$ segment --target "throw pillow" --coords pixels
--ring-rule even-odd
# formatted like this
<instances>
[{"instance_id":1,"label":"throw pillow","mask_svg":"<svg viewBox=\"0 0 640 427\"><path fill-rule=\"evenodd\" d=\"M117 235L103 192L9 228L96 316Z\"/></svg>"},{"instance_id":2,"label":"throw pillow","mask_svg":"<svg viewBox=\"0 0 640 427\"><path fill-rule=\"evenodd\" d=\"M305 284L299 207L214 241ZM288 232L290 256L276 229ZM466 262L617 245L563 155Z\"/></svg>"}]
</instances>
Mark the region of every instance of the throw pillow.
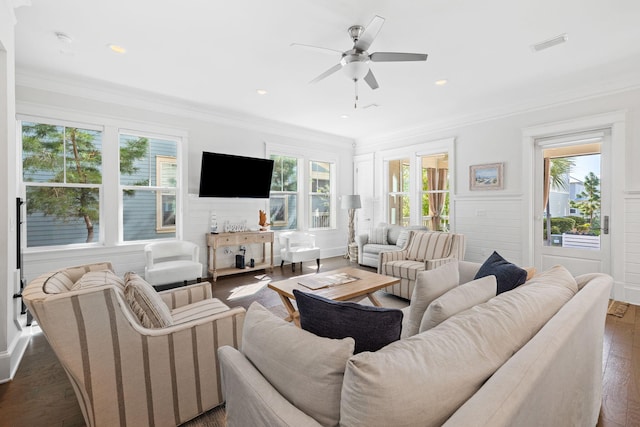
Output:
<instances>
[{"instance_id":1,"label":"throw pillow","mask_svg":"<svg viewBox=\"0 0 640 427\"><path fill-rule=\"evenodd\" d=\"M396 241L396 246L402 249L403 249L407 242L409 238L409 235L410 231L408 230L401 230Z\"/></svg>"},{"instance_id":2,"label":"throw pillow","mask_svg":"<svg viewBox=\"0 0 640 427\"><path fill-rule=\"evenodd\" d=\"M387 231L388 231L386 226L381 226L373 229L369 236L368 243L375 244L388 244L387 237Z\"/></svg>"},{"instance_id":3,"label":"throw pillow","mask_svg":"<svg viewBox=\"0 0 640 427\"><path fill-rule=\"evenodd\" d=\"M459 284L458 260L454 260L433 270L420 271L417 275L415 286L411 297L409 309L409 318L402 332L403 338L415 335L419 332L421 322L425 312L432 301L439 297Z\"/></svg>"},{"instance_id":4,"label":"throw pillow","mask_svg":"<svg viewBox=\"0 0 640 427\"><path fill-rule=\"evenodd\" d=\"M261 373L285 398L302 411L323 425L338 426L340 419L340 403L344 372L347 361L353 354L354 340L350 338L335 340L320 337L296 327L271 313L258 303L254 301L245 314L241 351Z\"/></svg>"},{"instance_id":5,"label":"throw pillow","mask_svg":"<svg viewBox=\"0 0 640 427\"><path fill-rule=\"evenodd\" d=\"M125 274L125 297L131 308L140 321L143 326L149 328L162 328L172 325L172 319L170 311L168 307L162 300L154 288L147 282L135 273L130 272Z\"/></svg>"},{"instance_id":6,"label":"throw pillow","mask_svg":"<svg viewBox=\"0 0 640 427\"><path fill-rule=\"evenodd\" d=\"M478 271L474 279L476 279L491 275L495 275L497 280L497 294L499 294L511 290L525 282L527 277L527 271L506 260L495 251L494 251L492 255L484 262Z\"/></svg>"},{"instance_id":7,"label":"throw pillow","mask_svg":"<svg viewBox=\"0 0 640 427\"><path fill-rule=\"evenodd\" d=\"M351 302L335 301L316 295L299 291L294 289L293 292L300 316L300 322L301 328L322 337L336 339L351 337L355 339L355 354L365 351L376 351L388 344L398 340L401 334L403 314L401 310L381 307L366 306Z\"/></svg>"},{"instance_id":8,"label":"throw pillow","mask_svg":"<svg viewBox=\"0 0 640 427\"><path fill-rule=\"evenodd\" d=\"M91 271L86 273L72 286L71 290L88 289L86 288L97 287L107 285L113 285L124 291L125 285L124 281L116 275L111 270L104 270L102 271Z\"/></svg>"},{"instance_id":9,"label":"throw pillow","mask_svg":"<svg viewBox=\"0 0 640 427\"><path fill-rule=\"evenodd\" d=\"M46 280L43 285L43 289L44 293L51 294L56 294L69 291L73 286L73 281L66 272L63 270L55 273L48 278Z\"/></svg>"},{"instance_id":10,"label":"throw pillow","mask_svg":"<svg viewBox=\"0 0 640 427\"><path fill-rule=\"evenodd\" d=\"M454 315L482 303L486 302L493 297L497 295L497 284L496 277L491 275L457 286L436 299L430 303L420 323L419 334L436 326L445 320Z\"/></svg>"}]
</instances>

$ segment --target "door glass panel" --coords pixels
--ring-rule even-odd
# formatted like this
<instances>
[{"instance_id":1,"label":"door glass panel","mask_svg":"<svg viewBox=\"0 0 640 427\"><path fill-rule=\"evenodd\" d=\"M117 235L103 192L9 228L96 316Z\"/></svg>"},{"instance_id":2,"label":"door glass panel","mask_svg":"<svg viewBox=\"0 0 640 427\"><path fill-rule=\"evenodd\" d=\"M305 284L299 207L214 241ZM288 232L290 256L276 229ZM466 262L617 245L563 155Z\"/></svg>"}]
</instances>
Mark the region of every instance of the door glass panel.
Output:
<instances>
[{"instance_id":1,"label":"door glass panel","mask_svg":"<svg viewBox=\"0 0 640 427\"><path fill-rule=\"evenodd\" d=\"M601 217L600 213L601 203L601 166L601 143L591 143L553 148L543 149L544 161L544 191L543 240L545 246L592 250L600 250Z\"/></svg>"}]
</instances>

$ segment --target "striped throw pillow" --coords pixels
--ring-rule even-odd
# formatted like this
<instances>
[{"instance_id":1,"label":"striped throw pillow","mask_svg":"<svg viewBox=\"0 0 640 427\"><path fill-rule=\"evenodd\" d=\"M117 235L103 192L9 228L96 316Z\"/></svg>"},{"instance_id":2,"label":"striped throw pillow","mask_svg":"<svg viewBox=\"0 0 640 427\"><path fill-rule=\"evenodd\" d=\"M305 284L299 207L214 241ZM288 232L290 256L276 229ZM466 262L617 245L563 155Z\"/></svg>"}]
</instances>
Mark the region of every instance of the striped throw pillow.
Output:
<instances>
[{"instance_id":1,"label":"striped throw pillow","mask_svg":"<svg viewBox=\"0 0 640 427\"><path fill-rule=\"evenodd\" d=\"M140 321L143 326L149 328L161 328L169 326L173 324L171 313L168 307L162 300L154 288L147 282L135 273L130 272L125 275L125 297L131 308Z\"/></svg>"},{"instance_id":2,"label":"striped throw pillow","mask_svg":"<svg viewBox=\"0 0 640 427\"><path fill-rule=\"evenodd\" d=\"M56 294L69 291L74 285L73 281L65 271L58 271L51 276L44 282L43 287L43 291L48 294Z\"/></svg>"},{"instance_id":3,"label":"striped throw pillow","mask_svg":"<svg viewBox=\"0 0 640 427\"><path fill-rule=\"evenodd\" d=\"M388 244L387 235L387 227L383 226L381 227L377 227L373 229L368 240L368 243L375 244Z\"/></svg>"},{"instance_id":4,"label":"striped throw pillow","mask_svg":"<svg viewBox=\"0 0 640 427\"><path fill-rule=\"evenodd\" d=\"M124 291L125 285L124 281L116 275L111 270L103 270L101 271L91 271L86 273L72 286L71 290L76 290L107 285L113 285Z\"/></svg>"}]
</instances>

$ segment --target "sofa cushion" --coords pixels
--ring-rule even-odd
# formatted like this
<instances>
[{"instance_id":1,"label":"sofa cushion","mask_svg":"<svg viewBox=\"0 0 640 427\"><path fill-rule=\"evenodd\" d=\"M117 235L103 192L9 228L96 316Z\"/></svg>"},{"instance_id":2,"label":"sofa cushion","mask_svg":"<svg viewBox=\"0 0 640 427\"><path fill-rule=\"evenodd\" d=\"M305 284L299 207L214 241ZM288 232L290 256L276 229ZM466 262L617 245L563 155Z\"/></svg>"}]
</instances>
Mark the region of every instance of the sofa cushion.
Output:
<instances>
[{"instance_id":1,"label":"sofa cushion","mask_svg":"<svg viewBox=\"0 0 640 427\"><path fill-rule=\"evenodd\" d=\"M300 325L303 329L322 337L337 339L348 337L354 338L355 344L354 354L364 351L376 351L388 344L399 339L401 334L403 314L401 310L389 308L360 305L356 303L335 301L316 295L297 290L293 290L300 316Z\"/></svg>"},{"instance_id":2,"label":"sofa cushion","mask_svg":"<svg viewBox=\"0 0 640 427\"><path fill-rule=\"evenodd\" d=\"M431 302L427 308L422 318L419 329L419 334L436 326L453 315L485 302L497 295L497 284L496 277L491 275L465 283L455 287Z\"/></svg>"},{"instance_id":3,"label":"sofa cushion","mask_svg":"<svg viewBox=\"0 0 640 427\"><path fill-rule=\"evenodd\" d=\"M169 308L162 300L153 287L136 273L129 272L125 274L125 297L131 308L140 321L143 326L149 328L160 328L172 325L173 322Z\"/></svg>"},{"instance_id":4,"label":"sofa cushion","mask_svg":"<svg viewBox=\"0 0 640 427\"><path fill-rule=\"evenodd\" d=\"M292 404L324 426L337 426L340 420L340 400L344 371L348 359L352 356L354 348L354 338L346 338L337 340L317 336L278 318L258 303L253 302L246 313L243 327L242 352L272 385Z\"/></svg>"},{"instance_id":5,"label":"sofa cushion","mask_svg":"<svg viewBox=\"0 0 640 427\"><path fill-rule=\"evenodd\" d=\"M378 226L373 229L370 234L368 241L368 243L375 244L381 244L385 245L388 244L387 235L387 231L388 231L386 226Z\"/></svg>"},{"instance_id":6,"label":"sofa cushion","mask_svg":"<svg viewBox=\"0 0 640 427\"><path fill-rule=\"evenodd\" d=\"M506 260L494 250L491 256L484 262L476 274L475 279L481 278L490 275L495 275L497 280L498 294L508 291L526 282L527 275L527 271Z\"/></svg>"},{"instance_id":7,"label":"sofa cushion","mask_svg":"<svg viewBox=\"0 0 640 427\"><path fill-rule=\"evenodd\" d=\"M376 254L376 255L382 252L398 250L398 248L392 245L372 244L366 244L364 247L364 252L370 254Z\"/></svg>"},{"instance_id":8,"label":"sofa cushion","mask_svg":"<svg viewBox=\"0 0 640 427\"><path fill-rule=\"evenodd\" d=\"M411 298L409 309L409 318L402 332L402 337L409 337L418 333L423 316L431 302L455 287L459 284L458 262L455 260L451 262L432 270L422 271L417 274L416 283Z\"/></svg>"},{"instance_id":9,"label":"sofa cushion","mask_svg":"<svg viewBox=\"0 0 640 427\"><path fill-rule=\"evenodd\" d=\"M407 259L417 261L424 261L428 259L438 259L446 257L450 254L453 236L452 233L421 231L413 231L407 250Z\"/></svg>"},{"instance_id":10,"label":"sofa cushion","mask_svg":"<svg viewBox=\"0 0 640 427\"><path fill-rule=\"evenodd\" d=\"M539 331L544 325L576 293L577 285L568 272L558 270L549 274L558 280L538 283L534 286L522 286L499 295L486 302L457 314L438 326L415 336L395 342L375 352L365 352L355 355L348 361L342 390L341 425L401 425L440 426L483 385L488 378Z\"/></svg>"},{"instance_id":11,"label":"sofa cushion","mask_svg":"<svg viewBox=\"0 0 640 427\"><path fill-rule=\"evenodd\" d=\"M58 271L53 274L46 279L43 285L43 291L48 294L56 294L69 291L73 287L74 283L68 274L63 270L62 271Z\"/></svg>"},{"instance_id":12,"label":"sofa cushion","mask_svg":"<svg viewBox=\"0 0 640 427\"><path fill-rule=\"evenodd\" d=\"M90 271L86 273L77 281L72 286L71 290L77 290L108 285L112 285L123 291L124 291L125 285L124 281L110 270L104 270L100 271Z\"/></svg>"},{"instance_id":13,"label":"sofa cushion","mask_svg":"<svg viewBox=\"0 0 640 427\"><path fill-rule=\"evenodd\" d=\"M397 260L395 261L387 261L382 266L382 274L402 279L408 279L412 281L416 280L419 273L425 270L425 263L421 261L401 260Z\"/></svg>"}]
</instances>

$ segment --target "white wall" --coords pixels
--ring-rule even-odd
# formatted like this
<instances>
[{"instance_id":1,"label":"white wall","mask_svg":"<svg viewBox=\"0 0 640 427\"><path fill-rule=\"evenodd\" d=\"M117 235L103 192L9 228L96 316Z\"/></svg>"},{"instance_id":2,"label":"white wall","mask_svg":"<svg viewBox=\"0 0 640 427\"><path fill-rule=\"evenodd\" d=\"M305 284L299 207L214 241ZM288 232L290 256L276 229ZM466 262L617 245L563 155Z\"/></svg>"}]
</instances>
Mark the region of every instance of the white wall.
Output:
<instances>
[{"instance_id":1,"label":"white wall","mask_svg":"<svg viewBox=\"0 0 640 427\"><path fill-rule=\"evenodd\" d=\"M0 383L12 379L28 341L27 337L21 334L21 326L17 321L21 307L19 299L14 299L13 295L19 291L18 273L16 267L16 181L15 112L14 31L15 19L13 1L0 0L0 169L2 176L0 180L0 202L5 206L0 211L0 314Z\"/></svg>"},{"instance_id":2,"label":"white wall","mask_svg":"<svg viewBox=\"0 0 640 427\"><path fill-rule=\"evenodd\" d=\"M640 88L622 92L513 114L508 116L439 129L429 129L427 123L421 132L412 131L411 135L395 134L357 141L356 156L377 155L391 148L395 150L444 138L455 138L455 158L453 162L455 173L455 184L452 196L452 203L454 207L453 231L465 234L467 238L466 260L482 262L494 249L516 264L531 265L533 261L528 233L533 218L525 215L533 190L533 178L529 168L524 163L523 130L533 126L619 111L626 112L625 145L613 148L618 154L614 160L614 173L620 175L624 185L614 187L612 197L617 206L613 206L612 227L612 255L623 260L621 268L611 271L616 284L614 298L640 304L640 169L636 166L640 155ZM473 192L469 188L468 181L469 165L504 162L504 191ZM382 199L382 188L375 188L377 196Z\"/></svg>"},{"instance_id":3,"label":"white wall","mask_svg":"<svg viewBox=\"0 0 640 427\"><path fill-rule=\"evenodd\" d=\"M18 69L16 94L17 113L71 119L89 115L115 121L122 120L142 126L159 126L176 129L187 134L187 192L184 201L182 238L198 243L201 248L201 261L206 265L205 233L209 230L209 215L212 210L216 212L219 226L226 220L234 222L245 220L249 226L257 226L259 209L267 210L267 200L198 198L201 156L202 150L256 157L265 157L265 144L278 144L298 148L306 145L329 153L337 160L337 195L352 194L352 162L353 144L352 140L252 118L240 118L183 105L179 101L156 98L117 88L81 85L68 81L21 73ZM48 251L29 250L25 252L25 269L28 280L54 268L102 260L110 260L119 274L129 271L143 272L144 264L141 244L126 244L115 247ZM346 248L347 234L346 214L337 209L337 229L314 231L323 258L343 254ZM233 254L219 257L221 264L233 265ZM259 246L249 248L246 256L259 258Z\"/></svg>"}]
</instances>

